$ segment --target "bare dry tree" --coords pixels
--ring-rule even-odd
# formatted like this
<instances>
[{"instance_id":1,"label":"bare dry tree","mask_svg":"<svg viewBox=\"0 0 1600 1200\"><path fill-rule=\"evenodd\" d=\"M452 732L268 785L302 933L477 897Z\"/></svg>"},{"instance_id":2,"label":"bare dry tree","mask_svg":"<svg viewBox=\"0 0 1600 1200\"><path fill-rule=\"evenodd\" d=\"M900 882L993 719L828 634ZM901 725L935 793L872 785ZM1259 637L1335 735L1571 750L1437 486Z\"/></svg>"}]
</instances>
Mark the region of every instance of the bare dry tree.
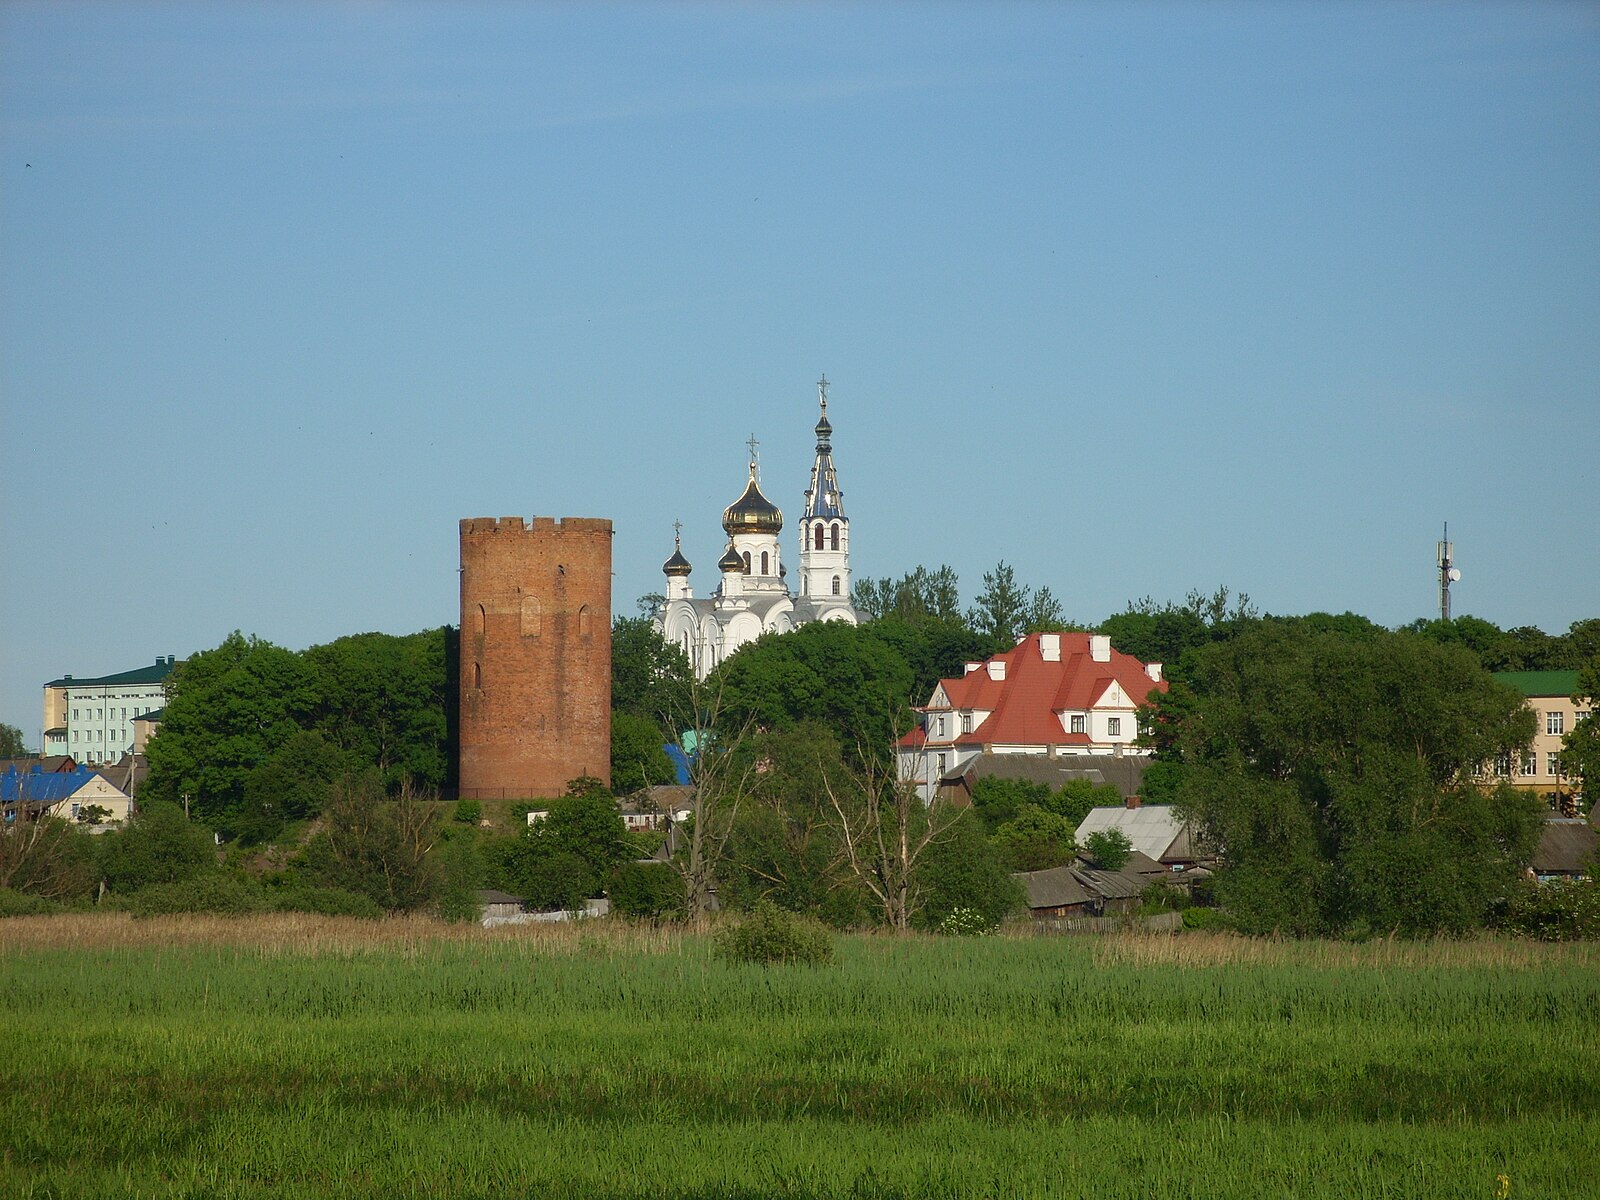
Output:
<instances>
[{"instance_id":1,"label":"bare dry tree","mask_svg":"<svg viewBox=\"0 0 1600 1200\"><path fill-rule=\"evenodd\" d=\"M859 764L841 785L825 774L824 783L839 839L842 864L881 905L887 923L898 932L906 932L925 899L917 868L927 850L947 837L960 812L948 801L936 796L926 804L919 797L915 780L902 780L892 758L879 751L858 752Z\"/></svg>"},{"instance_id":2,"label":"bare dry tree","mask_svg":"<svg viewBox=\"0 0 1600 1200\"><path fill-rule=\"evenodd\" d=\"M723 729L722 685L714 676L691 684L688 690L689 712L680 714L679 729L686 727L695 742L689 762L691 793L688 803L689 819L684 838L669 860L683 882L688 916L697 929L704 929L714 909L718 877L740 809L753 790L756 763L751 755L742 752L753 728L753 719L745 719L733 730Z\"/></svg>"}]
</instances>

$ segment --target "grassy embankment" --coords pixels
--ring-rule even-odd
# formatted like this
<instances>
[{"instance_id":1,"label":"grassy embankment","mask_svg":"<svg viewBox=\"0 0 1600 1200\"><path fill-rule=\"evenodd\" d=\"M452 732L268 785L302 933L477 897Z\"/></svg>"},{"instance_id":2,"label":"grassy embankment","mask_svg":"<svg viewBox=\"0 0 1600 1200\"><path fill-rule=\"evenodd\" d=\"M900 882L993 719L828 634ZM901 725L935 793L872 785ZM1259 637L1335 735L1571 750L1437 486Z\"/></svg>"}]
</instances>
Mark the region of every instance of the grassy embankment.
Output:
<instances>
[{"instance_id":1,"label":"grassy embankment","mask_svg":"<svg viewBox=\"0 0 1600 1200\"><path fill-rule=\"evenodd\" d=\"M1600 1119L1600 947L1497 942L1282 944L1202 935L1119 939L842 939L836 966L767 970L715 962L705 941L672 933L595 927L494 930L297 917L134 921L100 915L0 922L0 1195L29 1197L596 1196L604 1197L1457 1196L1595 1196Z\"/></svg>"}]
</instances>

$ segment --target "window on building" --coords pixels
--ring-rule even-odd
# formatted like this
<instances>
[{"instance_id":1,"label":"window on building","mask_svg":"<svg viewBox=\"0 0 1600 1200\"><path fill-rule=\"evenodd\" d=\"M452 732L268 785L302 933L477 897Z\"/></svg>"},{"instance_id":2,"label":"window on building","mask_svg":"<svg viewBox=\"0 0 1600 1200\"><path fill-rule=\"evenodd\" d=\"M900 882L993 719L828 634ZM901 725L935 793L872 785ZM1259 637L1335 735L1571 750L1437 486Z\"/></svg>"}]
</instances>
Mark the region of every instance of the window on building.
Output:
<instances>
[{"instance_id":1,"label":"window on building","mask_svg":"<svg viewBox=\"0 0 1600 1200\"><path fill-rule=\"evenodd\" d=\"M832 577L832 594L836 596L841 595L841 577L837 575Z\"/></svg>"},{"instance_id":2,"label":"window on building","mask_svg":"<svg viewBox=\"0 0 1600 1200\"><path fill-rule=\"evenodd\" d=\"M1494 774L1502 778L1511 776L1512 760L1510 752L1503 752L1494 759Z\"/></svg>"},{"instance_id":3,"label":"window on building","mask_svg":"<svg viewBox=\"0 0 1600 1200\"><path fill-rule=\"evenodd\" d=\"M1070 717L1070 732L1077 734L1082 734L1086 733L1086 716L1082 714L1077 714Z\"/></svg>"},{"instance_id":4,"label":"window on building","mask_svg":"<svg viewBox=\"0 0 1600 1200\"><path fill-rule=\"evenodd\" d=\"M824 547L824 528L823 524L819 522L814 526L813 537L814 550L822 550Z\"/></svg>"},{"instance_id":5,"label":"window on building","mask_svg":"<svg viewBox=\"0 0 1600 1200\"><path fill-rule=\"evenodd\" d=\"M947 755L942 753L937 756L937 771L938 775L942 780L947 768Z\"/></svg>"},{"instance_id":6,"label":"window on building","mask_svg":"<svg viewBox=\"0 0 1600 1200\"><path fill-rule=\"evenodd\" d=\"M1537 756L1532 752L1526 752L1521 755L1520 770L1520 774L1524 776L1534 776L1537 772Z\"/></svg>"},{"instance_id":7,"label":"window on building","mask_svg":"<svg viewBox=\"0 0 1600 1200\"><path fill-rule=\"evenodd\" d=\"M747 551L742 554L743 568L743 573L747 575L751 574L751 554Z\"/></svg>"},{"instance_id":8,"label":"window on building","mask_svg":"<svg viewBox=\"0 0 1600 1200\"><path fill-rule=\"evenodd\" d=\"M74 708L72 711L72 716L74 721L80 720L80 714L78 709Z\"/></svg>"},{"instance_id":9,"label":"window on building","mask_svg":"<svg viewBox=\"0 0 1600 1200\"><path fill-rule=\"evenodd\" d=\"M840 548L840 527L836 522L831 526L830 533L830 549L837 550Z\"/></svg>"},{"instance_id":10,"label":"window on building","mask_svg":"<svg viewBox=\"0 0 1600 1200\"><path fill-rule=\"evenodd\" d=\"M486 610L484 605L480 604L476 606L476 632L481 635L486 632Z\"/></svg>"},{"instance_id":11,"label":"window on building","mask_svg":"<svg viewBox=\"0 0 1600 1200\"><path fill-rule=\"evenodd\" d=\"M474 689L482 689L482 675L480 663L474 662L472 670L472 685Z\"/></svg>"},{"instance_id":12,"label":"window on building","mask_svg":"<svg viewBox=\"0 0 1600 1200\"><path fill-rule=\"evenodd\" d=\"M1564 711L1546 712L1546 732L1550 735L1560 735L1564 733Z\"/></svg>"},{"instance_id":13,"label":"window on building","mask_svg":"<svg viewBox=\"0 0 1600 1200\"><path fill-rule=\"evenodd\" d=\"M580 638L586 639L590 637L592 620L590 606L584 605L579 608L578 619L578 631Z\"/></svg>"},{"instance_id":14,"label":"window on building","mask_svg":"<svg viewBox=\"0 0 1600 1200\"><path fill-rule=\"evenodd\" d=\"M1107 719L1107 736L1114 738L1121 736L1121 719L1117 717L1111 717Z\"/></svg>"},{"instance_id":15,"label":"window on building","mask_svg":"<svg viewBox=\"0 0 1600 1200\"><path fill-rule=\"evenodd\" d=\"M521 635L527 637L534 637L541 636L542 630L542 607L537 597L530 595L525 595L521 604Z\"/></svg>"},{"instance_id":16,"label":"window on building","mask_svg":"<svg viewBox=\"0 0 1600 1200\"><path fill-rule=\"evenodd\" d=\"M973 729L973 715L969 712L963 712L961 715L961 733L971 733Z\"/></svg>"},{"instance_id":17,"label":"window on building","mask_svg":"<svg viewBox=\"0 0 1600 1200\"><path fill-rule=\"evenodd\" d=\"M761 554L761 575L766 576L770 574L769 563L769 553L764 550Z\"/></svg>"},{"instance_id":18,"label":"window on building","mask_svg":"<svg viewBox=\"0 0 1600 1200\"><path fill-rule=\"evenodd\" d=\"M1547 774L1558 777L1563 774L1562 766L1559 752L1547 752L1546 760L1547 766Z\"/></svg>"}]
</instances>

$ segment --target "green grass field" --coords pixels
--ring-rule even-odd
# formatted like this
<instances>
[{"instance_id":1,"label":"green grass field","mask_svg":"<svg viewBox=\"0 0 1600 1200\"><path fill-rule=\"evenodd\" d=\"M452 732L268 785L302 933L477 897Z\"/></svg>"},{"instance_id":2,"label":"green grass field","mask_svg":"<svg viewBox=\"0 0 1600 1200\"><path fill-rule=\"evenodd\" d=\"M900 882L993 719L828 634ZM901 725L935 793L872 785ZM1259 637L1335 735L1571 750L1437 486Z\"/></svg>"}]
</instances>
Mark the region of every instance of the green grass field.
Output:
<instances>
[{"instance_id":1,"label":"green grass field","mask_svg":"<svg viewBox=\"0 0 1600 1200\"><path fill-rule=\"evenodd\" d=\"M1158 938L840 939L839 962L823 968L734 967L714 960L704 939L614 928L463 930L421 922L366 923L294 916L149 920L76 915L0 922L1 1195L12 1197L526 1196L691 1197L1576 1197L1600 1194L1600 947L1498 942L1351 945L1274 943L1205 935Z\"/></svg>"}]
</instances>

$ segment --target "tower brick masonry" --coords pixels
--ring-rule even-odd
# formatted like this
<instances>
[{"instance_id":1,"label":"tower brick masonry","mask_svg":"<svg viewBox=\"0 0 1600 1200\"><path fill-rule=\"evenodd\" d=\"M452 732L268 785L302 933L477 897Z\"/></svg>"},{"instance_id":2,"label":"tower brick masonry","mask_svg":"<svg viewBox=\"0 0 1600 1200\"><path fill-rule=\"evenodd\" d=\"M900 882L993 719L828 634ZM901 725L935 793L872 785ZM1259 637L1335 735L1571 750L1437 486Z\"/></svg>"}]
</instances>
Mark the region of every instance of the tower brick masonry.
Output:
<instances>
[{"instance_id":1,"label":"tower brick masonry","mask_svg":"<svg viewBox=\"0 0 1600 1200\"><path fill-rule=\"evenodd\" d=\"M541 798L562 795L569 780L587 774L609 783L610 730L612 522L593 518L467 518L460 521L461 587L459 782L463 798Z\"/></svg>"}]
</instances>

